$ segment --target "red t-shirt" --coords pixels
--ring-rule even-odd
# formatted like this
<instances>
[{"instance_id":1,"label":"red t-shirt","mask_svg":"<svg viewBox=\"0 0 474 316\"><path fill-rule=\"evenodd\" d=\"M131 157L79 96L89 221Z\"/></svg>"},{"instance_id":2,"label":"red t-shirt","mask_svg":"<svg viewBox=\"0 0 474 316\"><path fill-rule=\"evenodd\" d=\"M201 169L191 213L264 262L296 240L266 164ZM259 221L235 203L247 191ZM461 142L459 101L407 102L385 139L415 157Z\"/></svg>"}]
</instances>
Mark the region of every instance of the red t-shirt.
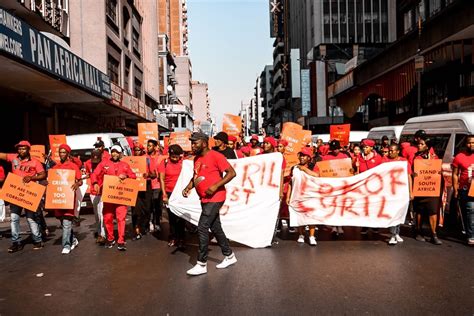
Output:
<instances>
[{"instance_id":1,"label":"red t-shirt","mask_svg":"<svg viewBox=\"0 0 474 316\"><path fill-rule=\"evenodd\" d=\"M148 155L147 153L147 164L149 164L148 168L150 171L154 171L158 172L159 160L160 162L161 155L157 154L153 155ZM156 178L152 179L151 180L151 185L153 190L157 189L156 190L161 188L161 184L160 183L158 175Z\"/></svg>"},{"instance_id":2,"label":"red t-shirt","mask_svg":"<svg viewBox=\"0 0 474 316\"><path fill-rule=\"evenodd\" d=\"M397 161L406 161L407 163L407 168L408 174L412 175L412 169L406 158L400 156L395 159L391 159L388 157L383 157L382 159L382 163L392 162Z\"/></svg>"},{"instance_id":3,"label":"red t-shirt","mask_svg":"<svg viewBox=\"0 0 474 316\"><path fill-rule=\"evenodd\" d=\"M228 169L230 165L226 158L220 153L211 150L205 156L198 156L194 158L194 181L196 190L201 199L201 203L216 202L224 202L226 198L226 191L224 186L219 187L215 193L211 196L207 196L206 191L209 187L217 183L222 179L224 171Z\"/></svg>"},{"instance_id":4,"label":"red t-shirt","mask_svg":"<svg viewBox=\"0 0 474 316\"><path fill-rule=\"evenodd\" d=\"M363 172L373 168L381 164L382 162L382 158L380 155L373 151L373 155L372 158L366 159L365 157L361 156L359 159L360 164L359 169L360 172Z\"/></svg>"},{"instance_id":5,"label":"red t-shirt","mask_svg":"<svg viewBox=\"0 0 474 316\"><path fill-rule=\"evenodd\" d=\"M5 174L4 170L2 166L0 166L0 181L4 181L5 179Z\"/></svg>"},{"instance_id":6,"label":"red t-shirt","mask_svg":"<svg viewBox=\"0 0 474 316\"><path fill-rule=\"evenodd\" d=\"M71 170L75 171L75 179L79 181L82 177L81 171L80 170L76 163L70 160L68 160L63 163L59 162L54 166L53 165L52 169L62 169ZM55 210L55 216L59 217L60 216L64 215L69 216L74 216L74 208L70 210Z\"/></svg>"},{"instance_id":7,"label":"red t-shirt","mask_svg":"<svg viewBox=\"0 0 474 316\"><path fill-rule=\"evenodd\" d=\"M41 172L45 171L43 166L40 161L32 157L25 159L21 160L17 154L7 154L7 161L12 163L12 172L17 175L23 177L29 176L31 177L36 175Z\"/></svg>"},{"instance_id":8,"label":"red t-shirt","mask_svg":"<svg viewBox=\"0 0 474 316\"><path fill-rule=\"evenodd\" d=\"M334 160L350 158L349 156L341 152L340 152L336 155L330 154L322 156L322 160L325 161L330 160Z\"/></svg>"},{"instance_id":9,"label":"red t-shirt","mask_svg":"<svg viewBox=\"0 0 474 316\"><path fill-rule=\"evenodd\" d=\"M257 146L256 148L252 147L252 144L250 144L246 145L250 148L250 156L253 156L258 155L263 153L263 149L262 148Z\"/></svg>"},{"instance_id":10,"label":"red t-shirt","mask_svg":"<svg viewBox=\"0 0 474 316\"><path fill-rule=\"evenodd\" d=\"M182 159L180 159L178 163L173 163L171 160L165 159L160 164L158 168L158 172L164 174L165 176L164 182L165 184L165 191L168 193L173 191L175 187L182 169Z\"/></svg>"},{"instance_id":11,"label":"red t-shirt","mask_svg":"<svg viewBox=\"0 0 474 316\"><path fill-rule=\"evenodd\" d=\"M467 154L462 152L455 156L452 166L458 168L460 172L459 183L459 188L461 189L466 188L464 189L469 189L470 183L472 183L473 176L474 170L474 154Z\"/></svg>"}]
</instances>

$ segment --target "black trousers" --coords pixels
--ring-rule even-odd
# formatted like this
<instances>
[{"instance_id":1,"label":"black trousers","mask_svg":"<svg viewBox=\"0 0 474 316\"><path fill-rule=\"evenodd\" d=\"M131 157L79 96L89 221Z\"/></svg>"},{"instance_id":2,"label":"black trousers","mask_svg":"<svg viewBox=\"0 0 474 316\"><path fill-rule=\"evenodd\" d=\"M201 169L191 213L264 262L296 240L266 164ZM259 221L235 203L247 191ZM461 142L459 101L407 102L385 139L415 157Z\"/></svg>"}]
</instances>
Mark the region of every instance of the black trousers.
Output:
<instances>
[{"instance_id":1,"label":"black trousers","mask_svg":"<svg viewBox=\"0 0 474 316\"><path fill-rule=\"evenodd\" d=\"M162 190L160 189L153 189L152 192L152 206L153 224L157 226L160 226L162 213L162 205L163 207L162 198Z\"/></svg>"},{"instance_id":2,"label":"black trousers","mask_svg":"<svg viewBox=\"0 0 474 316\"><path fill-rule=\"evenodd\" d=\"M209 235L209 228L214 234L224 256L228 256L232 254L232 251L229 245L229 243L221 226L220 217L219 212L221 207L223 206L224 202L211 203L201 203L202 208L202 212L199 221L198 226L199 246L198 261L203 262L207 262L208 255Z\"/></svg>"},{"instance_id":3,"label":"black trousers","mask_svg":"<svg viewBox=\"0 0 474 316\"><path fill-rule=\"evenodd\" d=\"M134 229L138 228L142 234L147 232L149 225L151 215L152 195L151 185L150 181L147 181L147 186L146 191L141 191L138 193L136 205L132 210L132 222Z\"/></svg>"},{"instance_id":4,"label":"black trousers","mask_svg":"<svg viewBox=\"0 0 474 316\"><path fill-rule=\"evenodd\" d=\"M170 240L184 240L185 230L185 220L176 215L168 208L167 209L170 228ZM167 196L170 197L172 193L173 192L167 192Z\"/></svg>"}]
</instances>

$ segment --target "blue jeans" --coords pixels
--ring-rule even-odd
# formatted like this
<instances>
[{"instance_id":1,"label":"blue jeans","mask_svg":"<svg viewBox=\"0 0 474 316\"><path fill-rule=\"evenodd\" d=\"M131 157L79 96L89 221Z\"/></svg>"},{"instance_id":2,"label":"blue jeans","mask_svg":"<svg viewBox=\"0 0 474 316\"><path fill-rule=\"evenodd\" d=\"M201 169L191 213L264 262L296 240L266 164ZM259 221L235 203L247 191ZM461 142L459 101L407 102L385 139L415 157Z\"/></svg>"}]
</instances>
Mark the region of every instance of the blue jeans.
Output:
<instances>
[{"instance_id":1,"label":"blue jeans","mask_svg":"<svg viewBox=\"0 0 474 316\"><path fill-rule=\"evenodd\" d=\"M467 238L470 239L474 239L474 231L473 233L474 227L474 197L469 197L468 194L468 190L464 190L462 189L458 191L459 195L459 200L465 226Z\"/></svg>"},{"instance_id":2,"label":"blue jeans","mask_svg":"<svg viewBox=\"0 0 474 316\"><path fill-rule=\"evenodd\" d=\"M71 249L71 247L73 239L72 222L72 218L67 217L63 217L61 220L63 232L62 235L62 244L63 248L66 248Z\"/></svg>"},{"instance_id":3,"label":"blue jeans","mask_svg":"<svg viewBox=\"0 0 474 316\"><path fill-rule=\"evenodd\" d=\"M396 225L398 226L393 226L389 228L390 232L393 235L391 236L398 235L400 234L400 225Z\"/></svg>"},{"instance_id":4,"label":"blue jeans","mask_svg":"<svg viewBox=\"0 0 474 316\"><path fill-rule=\"evenodd\" d=\"M12 237L11 239L13 243L17 243L21 242L20 231L20 216L23 208L13 204L10 204L11 220L11 229ZM25 213L30 230L31 230L33 241L37 243L42 241L42 237L39 224L39 215L35 212L30 211L25 209Z\"/></svg>"}]
</instances>

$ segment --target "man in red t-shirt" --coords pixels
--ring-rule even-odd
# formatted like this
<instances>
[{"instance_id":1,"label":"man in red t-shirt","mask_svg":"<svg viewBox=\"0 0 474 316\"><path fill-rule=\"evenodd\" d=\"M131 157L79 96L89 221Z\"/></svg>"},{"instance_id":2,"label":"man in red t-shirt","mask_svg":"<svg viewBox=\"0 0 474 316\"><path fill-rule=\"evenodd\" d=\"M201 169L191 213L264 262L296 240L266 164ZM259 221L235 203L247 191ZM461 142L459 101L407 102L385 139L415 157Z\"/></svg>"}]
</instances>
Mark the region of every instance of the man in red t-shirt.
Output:
<instances>
[{"instance_id":1,"label":"man in red t-shirt","mask_svg":"<svg viewBox=\"0 0 474 316\"><path fill-rule=\"evenodd\" d=\"M12 172L17 175L23 178L23 183L29 183L31 180L37 182L46 179L46 173L42 164L34 158L30 156L30 150L31 146L28 141L21 141L15 145L18 154L12 154L0 153L0 160L5 160L12 163ZM20 218L23 208L14 204L10 204L11 222L12 245L8 250L9 253L13 253L23 249L23 245L21 241L20 232ZM31 231L35 250L42 248L42 236L39 224L39 215L35 212L30 211L25 209L25 213L30 230Z\"/></svg>"},{"instance_id":2,"label":"man in red t-shirt","mask_svg":"<svg viewBox=\"0 0 474 316\"><path fill-rule=\"evenodd\" d=\"M263 151L263 150L259 145L259 140L258 135L255 135L255 134L251 136L250 143L247 145L250 149L250 156L254 156L262 153Z\"/></svg>"},{"instance_id":3,"label":"man in red t-shirt","mask_svg":"<svg viewBox=\"0 0 474 316\"><path fill-rule=\"evenodd\" d=\"M454 193L454 197L458 198L464 219L468 245L474 245L474 198L467 193L472 189L474 173L474 135L469 135L466 139L466 150L456 155L452 164L453 171L452 176L452 180Z\"/></svg>"},{"instance_id":4,"label":"man in red t-shirt","mask_svg":"<svg viewBox=\"0 0 474 316\"><path fill-rule=\"evenodd\" d=\"M69 210L55 210L55 215L61 222L63 232L62 233L62 254L69 254L79 243L73 232L72 227L74 216L74 208ZM70 155L71 149L67 144L61 144L59 147L59 155L60 161L51 169L73 170L75 173L75 181L71 188L74 192L82 185L81 172L77 164L70 159Z\"/></svg>"},{"instance_id":5,"label":"man in red t-shirt","mask_svg":"<svg viewBox=\"0 0 474 316\"><path fill-rule=\"evenodd\" d=\"M147 156L149 163L150 174L147 180L149 180L151 184L152 194L152 214L153 218L150 224L150 232L161 232L162 203L162 190L159 179L157 176L157 170L159 163L162 158L162 152L158 140L154 138L147 139Z\"/></svg>"},{"instance_id":6,"label":"man in red t-shirt","mask_svg":"<svg viewBox=\"0 0 474 316\"><path fill-rule=\"evenodd\" d=\"M195 155L194 162L194 173L193 177L182 193L184 197L188 197L190 189L195 188L201 200L202 212L198 223L199 245L198 261L196 265L191 269L187 271L187 275L198 275L207 273L207 264L209 237L209 228L213 232L225 258L216 268L225 268L237 262L236 257L229 245L229 243L221 226L219 211L225 202L226 198L225 184L231 181L236 175L235 171L223 155L208 148L208 137L205 133L192 133L191 139L192 149ZM224 172L226 176L222 176Z\"/></svg>"}]
</instances>

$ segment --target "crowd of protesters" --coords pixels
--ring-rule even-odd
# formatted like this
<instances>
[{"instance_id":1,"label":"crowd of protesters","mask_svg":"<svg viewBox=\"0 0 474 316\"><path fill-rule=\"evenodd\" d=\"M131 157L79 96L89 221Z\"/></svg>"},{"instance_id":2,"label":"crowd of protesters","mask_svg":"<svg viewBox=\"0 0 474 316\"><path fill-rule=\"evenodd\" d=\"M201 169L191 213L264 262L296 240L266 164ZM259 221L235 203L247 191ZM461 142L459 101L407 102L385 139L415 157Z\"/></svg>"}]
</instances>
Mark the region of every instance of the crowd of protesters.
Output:
<instances>
[{"instance_id":1,"label":"crowd of protesters","mask_svg":"<svg viewBox=\"0 0 474 316\"><path fill-rule=\"evenodd\" d=\"M289 142L268 136L260 144L258 135L251 136L249 143L220 131L214 137L215 147L209 149L209 139L207 135L197 132L190 137L192 152L186 152L178 145L170 145L165 154L157 139L148 139L146 147L136 141L132 146L133 156L146 156L146 173L142 175L146 182L146 189L138 194L136 205L131 208L132 222L132 240L138 241L151 232L161 233L162 210L166 209L170 230L168 246L181 248L185 246L185 220L177 216L168 209L168 202L180 175L184 159L194 159L194 176L181 194L185 197L195 188L201 200L202 212L197 229L199 240L198 262L187 274L194 275L206 273L209 230L215 237L225 257L217 268L226 268L237 261L221 226L219 212L226 199L225 185L235 177L235 172L226 159L240 159L277 152L284 154ZM437 246L442 244L437 234L440 197L413 197L411 186L413 178L417 176L413 168L415 159L438 159L431 138L422 130L418 130L414 136L413 142L397 144L384 136L379 143L371 139L364 139L361 143L342 146L338 140L331 140L327 145L320 140L314 144L302 148L298 155L299 163L286 174L282 172L280 191L281 204L276 234L282 229L282 223L288 220L288 206L291 196L292 171L296 168L312 176L319 177L318 161L352 159L352 174L359 174L389 161L406 161L410 187L410 197L415 215L414 236L417 241L426 241L423 231L423 220L428 219L430 241ZM71 154L71 148L65 143L59 147L59 162L53 162L48 155L43 163L30 155L31 144L27 141L20 141L15 147L16 153L0 153L0 159L11 163L11 172L23 178L24 184L32 181L47 185L47 169L72 169L76 175L72 190L76 191L86 180L90 183L90 196L96 220L95 236L97 244L122 251L126 251L126 217L129 210L127 206L102 202L101 194L105 175L118 176L121 180L137 177L127 163L122 161L123 151L122 146L114 145L107 151L102 140L98 139L94 146L90 159L83 163ZM454 159L452 166L453 196L458 199L463 214L468 245L474 245L474 198L468 195L473 176L474 162L474 136L467 136L464 148ZM69 254L78 244L78 239L73 236L73 224L77 215L76 208L69 210L53 210L62 227L62 254ZM40 203L39 209L35 212L24 209L33 242L33 249L37 250L43 247L43 240L49 233L43 215L44 203ZM11 233L11 245L7 252L13 253L21 250L24 246L20 236L20 218L23 208L10 203ZM309 245L316 245L316 226L311 225L307 227L298 227L298 243L305 243L305 228L309 231ZM388 244L393 245L404 241L400 235L400 226L390 228L391 235ZM344 235L344 227L329 227L334 235ZM0 166L0 183L5 180L5 171ZM117 224L117 239L114 234L114 218ZM370 229L362 227L361 234L366 235ZM286 162L283 158L282 170L286 169ZM372 229L372 233L378 233L378 229ZM291 227L289 232L294 232L295 227Z\"/></svg>"}]
</instances>

